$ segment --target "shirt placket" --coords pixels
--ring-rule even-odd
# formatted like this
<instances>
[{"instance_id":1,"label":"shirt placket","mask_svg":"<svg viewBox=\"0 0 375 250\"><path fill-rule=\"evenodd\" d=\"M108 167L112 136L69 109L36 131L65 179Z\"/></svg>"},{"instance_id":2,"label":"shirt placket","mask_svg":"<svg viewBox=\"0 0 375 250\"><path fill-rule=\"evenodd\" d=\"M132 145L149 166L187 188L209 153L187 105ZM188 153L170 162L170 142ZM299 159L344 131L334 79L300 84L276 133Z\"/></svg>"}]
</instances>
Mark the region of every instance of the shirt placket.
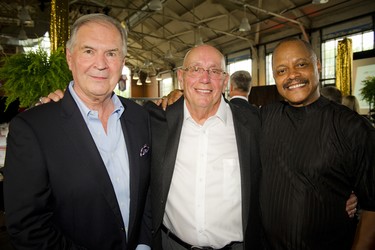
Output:
<instances>
[{"instance_id":1,"label":"shirt placket","mask_svg":"<svg viewBox=\"0 0 375 250\"><path fill-rule=\"evenodd\" d=\"M206 175L207 161L208 139L208 131L207 127L200 127L199 136L199 156L196 167L197 167L196 194L196 216L198 224L197 225L197 229L198 241L202 243L206 242L207 240L205 233L205 224L206 220L205 213L205 197L206 189L205 191L206 183Z\"/></svg>"}]
</instances>

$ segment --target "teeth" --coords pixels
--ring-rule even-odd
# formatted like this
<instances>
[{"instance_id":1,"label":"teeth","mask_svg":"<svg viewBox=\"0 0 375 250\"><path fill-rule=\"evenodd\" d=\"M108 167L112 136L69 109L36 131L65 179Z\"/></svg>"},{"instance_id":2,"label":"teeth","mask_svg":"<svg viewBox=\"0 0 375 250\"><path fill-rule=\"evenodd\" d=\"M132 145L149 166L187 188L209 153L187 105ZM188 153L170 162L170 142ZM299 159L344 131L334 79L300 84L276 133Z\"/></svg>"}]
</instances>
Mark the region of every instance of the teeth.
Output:
<instances>
[{"instance_id":1,"label":"teeth","mask_svg":"<svg viewBox=\"0 0 375 250\"><path fill-rule=\"evenodd\" d=\"M306 85L302 83L301 84L297 84L289 86L288 89L293 89L298 88Z\"/></svg>"},{"instance_id":2,"label":"teeth","mask_svg":"<svg viewBox=\"0 0 375 250\"><path fill-rule=\"evenodd\" d=\"M199 92L210 93L212 91L210 90L196 90Z\"/></svg>"}]
</instances>

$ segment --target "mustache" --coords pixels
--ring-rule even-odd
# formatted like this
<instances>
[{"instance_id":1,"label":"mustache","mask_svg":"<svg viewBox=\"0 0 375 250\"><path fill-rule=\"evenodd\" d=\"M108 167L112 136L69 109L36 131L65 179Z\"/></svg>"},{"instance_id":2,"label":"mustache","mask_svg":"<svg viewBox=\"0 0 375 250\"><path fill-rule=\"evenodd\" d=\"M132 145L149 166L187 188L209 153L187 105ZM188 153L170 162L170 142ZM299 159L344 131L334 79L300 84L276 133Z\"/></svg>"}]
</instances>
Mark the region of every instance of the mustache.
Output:
<instances>
[{"instance_id":1,"label":"mustache","mask_svg":"<svg viewBox=\"0 0 375 250\"><path fill-rule=\"evenodd\" d=\"M298 78L296 78L288 78L283 85L284 90L285 89L289 87L289 86L293 84L291 83L296 84L308 84L309 82L309 80L305 78L296 77Z\"/></svg>"}]
</instances>

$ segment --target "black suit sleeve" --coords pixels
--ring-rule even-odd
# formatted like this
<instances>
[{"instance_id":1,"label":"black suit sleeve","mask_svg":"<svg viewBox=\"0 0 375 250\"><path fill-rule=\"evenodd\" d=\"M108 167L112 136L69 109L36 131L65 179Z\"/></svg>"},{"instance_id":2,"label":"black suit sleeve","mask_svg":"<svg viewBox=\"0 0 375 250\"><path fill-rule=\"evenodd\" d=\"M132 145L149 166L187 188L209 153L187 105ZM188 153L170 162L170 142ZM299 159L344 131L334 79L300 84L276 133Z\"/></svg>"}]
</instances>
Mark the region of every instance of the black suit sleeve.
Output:
<instances>
[{"instance_id":1,"label":"black suit sleeve","mask_svg":"<svg viewBox=\"0 0 375 250\"><path fill-rule=\"evenodd\" d=\"M52 192L42 150L39 145L38 140L33 130L26 121L18 116L11 121L7 142L7 150L4 171L4 193L6 220L9 234L16 249L38 250L45 249L86 249L78 246L64 236L59 230L54 227L52 222L53 218L54 201L52 198Z\"/></svg>"}]
</instances>

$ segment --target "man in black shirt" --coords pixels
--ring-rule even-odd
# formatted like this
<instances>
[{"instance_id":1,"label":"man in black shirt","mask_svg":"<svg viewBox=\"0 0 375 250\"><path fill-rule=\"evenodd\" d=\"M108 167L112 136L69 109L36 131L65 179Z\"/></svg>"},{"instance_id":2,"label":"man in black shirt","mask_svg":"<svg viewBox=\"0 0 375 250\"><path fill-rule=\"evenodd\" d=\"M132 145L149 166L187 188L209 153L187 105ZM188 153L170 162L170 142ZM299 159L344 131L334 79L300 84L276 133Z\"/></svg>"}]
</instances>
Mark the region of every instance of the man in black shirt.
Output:
<instances>
[{"instance_id":1,"label":"man in black shirt","mask_svg":"<svg viewBox=\"0 0 375 250\"><path fill-rule=\"evenodd\" d=\"M282 41L273 51L273 72L278 91L284 97L285 101L261 107L262 129L260 148L263 173L260 190L260 198L263 223L270 249L300 250L305 249L351 249L356 230L356 220L348 217L344 209L347 198L353 189L363 210L357 231L367 228L368 239L375 239L375 144L375 130L363 117L341 105L330 101L319 94L319 74L321 67L316 55L309 44L302 40L293 38ZM357 233L356 249L374 249L373 243L364 246L365 241L362 234Z\"/></svg>"}]
</instances>

